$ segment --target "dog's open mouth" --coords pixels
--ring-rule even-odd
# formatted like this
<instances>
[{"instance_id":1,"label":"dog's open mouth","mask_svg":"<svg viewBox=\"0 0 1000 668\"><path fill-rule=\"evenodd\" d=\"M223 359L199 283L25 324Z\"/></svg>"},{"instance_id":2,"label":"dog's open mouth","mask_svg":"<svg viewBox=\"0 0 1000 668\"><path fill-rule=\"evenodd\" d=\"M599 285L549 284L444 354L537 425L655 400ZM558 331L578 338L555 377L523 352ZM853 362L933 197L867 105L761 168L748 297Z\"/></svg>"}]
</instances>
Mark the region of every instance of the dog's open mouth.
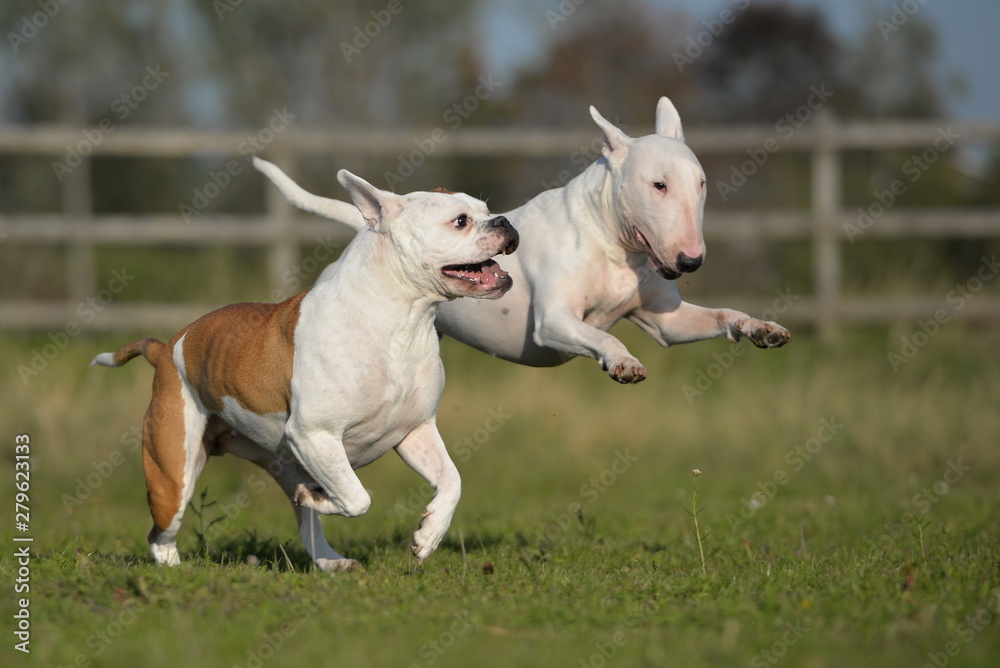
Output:
<instances>
[{"instance_id":1,"label":"dog's open mouth","mask_svg":"<svg viewBox=\"0 0 1000 668\"><path fill-rule=\"evenodd\" d=\"M675 280L681 276L681 272L670 268L666 265L657 257L652 248L644 236L637 227L633 226L633 232L637 240L644 249L652 267L657 274L666 279L671 280Z\"/></svg>"},{"instance_id":2,"label":"dog's open mouth","mask_svg":"<svg viewBox=\"0 0 1000 668\"><path fill-rule=\"evenodd\" d=\"M494 259L489 259L482 262L457 265L448 265L442 268L442 273L447 277L467 283L469 288L476 292L489 292L500 291L504 292L509 289L512 284L512 280L507 272L502 269Z\"/></svg>"}]
</instances>

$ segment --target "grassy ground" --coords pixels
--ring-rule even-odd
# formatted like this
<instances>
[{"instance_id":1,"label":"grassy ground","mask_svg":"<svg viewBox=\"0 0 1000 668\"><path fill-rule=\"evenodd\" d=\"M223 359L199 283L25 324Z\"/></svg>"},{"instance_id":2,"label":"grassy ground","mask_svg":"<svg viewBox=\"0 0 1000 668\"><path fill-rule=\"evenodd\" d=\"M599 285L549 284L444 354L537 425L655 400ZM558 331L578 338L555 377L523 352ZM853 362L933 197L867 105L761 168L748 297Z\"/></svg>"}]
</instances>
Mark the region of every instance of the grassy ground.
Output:
<instances>
[{"instance_id":1,"label":"grassy ground","mask_svg":"<svg viewBox=\"0 0 1000 668\"><path fill-rule=\"evenodd\" d=\"M895 372L886 358L914 328L849 334L836 346L822 347L801 331L782 351L761 351L716 340L662 351L629 326L618 331L649 370L649 381L631 388L613 384L593 362L579 360L558 369L534 370L499 362L449 341L443 348L449 379L438 421L464 479L463 498L446 541L422 568L406 548L429 490L392 454L359 472L374 500L364 518L325 520L335 548L366 563L366 572L335 575L314 572L297 540L288 501L248 463L228 457L210 461L178 541L186 563L172 570L153 565L144 539L150 525L135 432L149 397L151 371L140 359L120 370L87 368L89 358L135 337L77 338L38 375L24 384L16 372L47 339L10 336L0 342L5 387L0 392L0 423L5 444L0 489L13 507L14 435L27 432L31 440L30 663L41 666L323 666L720 666L993 666L1000 651L996 617L1000 610L1000 447L1000 352L993 334L949 323ZM5 656L27 663L13 648L17 568L12 517L0 527ZM704 561L690 511L694 482Z\"/></svg>"}]
</instances>

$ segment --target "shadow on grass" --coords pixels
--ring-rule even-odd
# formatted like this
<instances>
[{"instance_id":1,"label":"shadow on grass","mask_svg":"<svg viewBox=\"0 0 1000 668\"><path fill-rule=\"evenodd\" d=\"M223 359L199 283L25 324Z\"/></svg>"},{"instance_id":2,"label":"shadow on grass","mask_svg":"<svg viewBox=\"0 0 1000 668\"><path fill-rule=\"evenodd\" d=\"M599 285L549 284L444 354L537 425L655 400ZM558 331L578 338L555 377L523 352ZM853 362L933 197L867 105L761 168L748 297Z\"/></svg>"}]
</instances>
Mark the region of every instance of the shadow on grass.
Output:
<instances>
[{"instance_id":1,"label":"shadow on grass","mask_svg":"<svg viewBox=\"0 0 1000 668\"><path fill-rule=\"evenodd\" d=\"M246 564L279 572L307 572L313 569L313 562L307 551L300 544L282 542L273 537L262 538L254 531L244 531L242 535L232 536L205 544L201 540L187 556L187 560L200 559L206 563L225 567ZM360 538L337 546L337 550L362 563L366 568L397 554L412 558L415 565L417 560L410 555L411 532L399 526L390 534L384 537ZM460 537L455 531L451 531L438 547L437 553L447 552L461 554L468 555L479 554L510 540L497 533L474 533ZM152 563L152 559L144 555L135 555L136 561Z\"/></svg>"}]
</instances>

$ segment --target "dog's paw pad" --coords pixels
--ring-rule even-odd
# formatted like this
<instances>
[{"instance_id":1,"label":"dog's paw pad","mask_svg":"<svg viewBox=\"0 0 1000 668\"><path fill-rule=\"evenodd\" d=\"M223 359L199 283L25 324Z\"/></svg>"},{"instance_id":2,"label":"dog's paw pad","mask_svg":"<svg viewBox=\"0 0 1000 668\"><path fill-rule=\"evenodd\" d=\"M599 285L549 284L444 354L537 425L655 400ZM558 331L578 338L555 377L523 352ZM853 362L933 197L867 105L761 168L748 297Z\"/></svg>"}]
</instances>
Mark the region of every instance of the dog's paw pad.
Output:
<instances>
[{"instance_id":1,"label":"dog's paw pad","mask_svg":"<svg viewBox=\"0 0 1000 668\"><path fill-rule=\"evenodd\" d=\"M790 331L774 322L768 322L754 319L747 322L745 326L744 335L756 346L760 348L771 348L780 347L787 343L790 339Z\"/></svg>"},{"instance_id":2,"label":"dog's paw pad","mask_svg":"<svg viewBox=\"0 0 1000 668\"><path fill-rule=\"evenodd\" d=\"M614 380L623 384L631 384L643 381L646 377L646 372L642 364L636 358L625 358L615 363L610 365L607 369L609 376Z\"/></svg>"},{"instance_id":3,"label":"dog's paw pad","mask_svg":"<svg viewBox=\"0 0 1000 668\"><path fill-rule=\"evenodd\" d=\"M633 384L643 381L646 377L645 369L640 365L635 366L627 365L615 365L609 373L611 378L622 384Z\"/></svg>"}]
</instances>

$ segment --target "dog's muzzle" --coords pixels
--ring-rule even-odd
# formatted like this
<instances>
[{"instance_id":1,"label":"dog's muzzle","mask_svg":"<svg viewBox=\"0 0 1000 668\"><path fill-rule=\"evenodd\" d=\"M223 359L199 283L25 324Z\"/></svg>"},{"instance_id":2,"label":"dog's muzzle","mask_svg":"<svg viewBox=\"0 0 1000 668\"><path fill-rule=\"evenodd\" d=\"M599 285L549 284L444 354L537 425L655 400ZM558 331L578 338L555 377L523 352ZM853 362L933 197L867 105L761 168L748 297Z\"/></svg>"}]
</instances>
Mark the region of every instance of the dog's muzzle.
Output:
<instances>
[{"instance_id":1,"label":"dog's muzzle","mask_svg":"<svg viewBox=\"0 0 1000 668\"><path fill-rule=\"evenodd\" d=\"M691 257L682 251L678 253L676 264L677 268L680 272L687 273L694 272L702 265L704 256L700 255L696 257Z\"/></svg>"},{"instance_id":2,"label":"dog's muzzle","mask_svg":"<svg viewBox=\"0 0 1000 668\"><path fill-rule=\"evenodd\" d=\"M519 243L519 235L516 229L512 226L507 218L503 216L497 216L487 222L489 228L497 229L505 235L506 242L501 251L504 255L512 254L517 248Z\"/></svg>"}]
</instances>

